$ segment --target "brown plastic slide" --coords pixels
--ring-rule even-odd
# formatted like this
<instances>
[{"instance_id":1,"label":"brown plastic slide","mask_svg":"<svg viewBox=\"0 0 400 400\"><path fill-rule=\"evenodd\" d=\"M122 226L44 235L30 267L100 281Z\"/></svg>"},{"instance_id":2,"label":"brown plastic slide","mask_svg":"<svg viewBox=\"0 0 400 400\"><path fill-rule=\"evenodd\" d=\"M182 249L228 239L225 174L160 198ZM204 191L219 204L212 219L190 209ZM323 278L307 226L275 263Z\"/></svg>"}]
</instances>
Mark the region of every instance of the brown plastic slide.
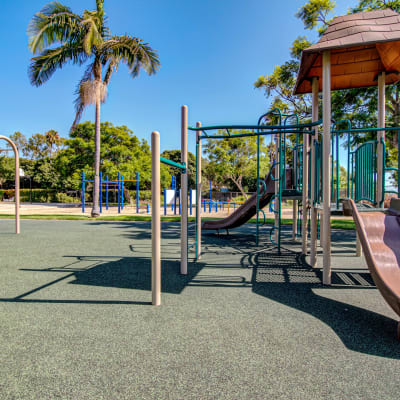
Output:
<instances>
[{"instance_id":1,"label":"brown plastic slide","mask_svg":"<svg viewBox=\"0 0 400 400\"><path fill-rule=\"evenodd\" d=\"M203 222L202 227L203 230L226 230L238 227L245 223L256 214L256 194L254 194L243 204L231 214L227 217L223 219L212 221L207 221ZM264 181L265 183L266 191L263 186L262 188L263 193L259 199L259 208L261 209L269 203L275 191L275 184L270 172L266 177ZM286 169L286 188L292 188L292 169Z\"/></svg>"},{"instance_id":2,"label":"brown plastic slide","mask_svg":"<svg viewBox=\"0 0 400 400\"><path fill-rule=\"evenodd\" d=\"M392 206L389 210L389 215L382 212L359 212L353 200L348 200L351 207L354 220L370 273L377 287L386 301L396 313L400 316L400 212L396 211ZM400 324L399 322L397 334L400 340Z\"/></svg>"}]
</instances>

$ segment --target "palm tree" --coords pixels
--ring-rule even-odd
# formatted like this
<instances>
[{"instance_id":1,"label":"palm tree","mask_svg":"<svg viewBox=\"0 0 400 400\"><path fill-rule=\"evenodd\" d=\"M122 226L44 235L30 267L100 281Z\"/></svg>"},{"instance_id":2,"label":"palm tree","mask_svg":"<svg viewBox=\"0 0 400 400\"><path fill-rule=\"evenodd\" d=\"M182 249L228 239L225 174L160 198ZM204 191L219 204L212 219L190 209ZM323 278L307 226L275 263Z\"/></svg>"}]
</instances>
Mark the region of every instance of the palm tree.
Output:
<instances>
[{"instance_id":1,"label":"palm tree","mask_svg":"<svg viewBox=\"0 0 400 400\"><path fill-rule=\"evenodd\" d=\"M121 61L127 65L133 79L142 68L150 75L155 73L159 69L160 64L157 52L139 38L128 36L112 36L106 24L107 20L103 10L104 0L96 0L96 10L92 11L85 10L81 16L72 12L70 8L56 1L50 2L39 12L34 15L28 26L29 48L34 55L29 68L29 75L31 83L36 86L40 86L48 80L57 69L61 69L68 62L81 66L87 62L86 70L76 89L77 98L75 101L76 113L74 122L71 129L78 123L86 106L90 104L95 104L95 149L93 199L93 206L91 214L94 217L99 216L100 134L100 106L106 100L107 87L113 74Z\"/></svg>"},{"instance_id":2,"label":"palm tree","mask_svg":"<svg viewBox=\"0 0 400 400\"><path fill-rule=\"evenodd\" d=\"M47 131L45 134L46 141L49 148L49 155L51 159L53 155L53 147L56 146L57 151L62 141L62 140L57 131L53 130L49 130L51 131Z\"/></svg>"}]
</instances>

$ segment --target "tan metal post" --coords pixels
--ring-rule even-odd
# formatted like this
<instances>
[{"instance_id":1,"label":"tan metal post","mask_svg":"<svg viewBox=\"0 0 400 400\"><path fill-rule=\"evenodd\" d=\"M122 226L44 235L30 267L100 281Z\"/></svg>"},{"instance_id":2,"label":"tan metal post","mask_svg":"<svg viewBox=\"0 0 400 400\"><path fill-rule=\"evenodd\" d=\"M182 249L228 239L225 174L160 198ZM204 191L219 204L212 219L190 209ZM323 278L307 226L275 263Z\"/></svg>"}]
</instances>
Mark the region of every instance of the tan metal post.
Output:
<instances>
[{"instance_id":1,"label":"tan metal post","mask_svg":"<svg viewBox=\"0 0 400 400\"><path fill-rule=\"evenodd\" d=\"M197 259L201 259L201 250L202 252L201 243L201 223L202 225L201 216L201 190L202 178L201 167L202 169L201 162L201 156L202 152L201 145L201 132L197 130L196 138L196 142L198 146L197 175L196 198L196 218L197 226L196 224L197 234L197 244L196 242L197 249L196 254L197 252ZM196 126L201 128L201 123L197 121Z\"/></svg>"},{"instance_id":2,"label":"tan metal post","mask_svg":"<svg viewBox=\"0 0 400 400\"><path fill-rule=\"evenodd\" d=\"M322 75L323 79L322 86L323 84L323 232L323 284L327 285L331 285L331 229L330 222L331 206L330 202L331 192L331 186L330 182L331 176L330 166L331 130L331 72L330 51L323 51L323 63L322 67L323 71Z\"/></svg>"},{"instance_id":3,"label":"tan metal post","mask_svg":"<svg viewBox=\"0 0 400 400\"><path fill-rule=\"evenodd\" d=\"M311 151L311 226L310 249L310 265L315 268L317 264L317 234L318 230L317 223L317 210L314 204L316 179L315 181L315 162L316 158L315 153L314 141L318 141L318 128L317 125L314 129L314 135L312 136ZM318 78L314 77L312 80L312 122L317 122L319 115L319 101L318 97L319 89L319 85Z\"/></svg>"},{"instance_id":4,"label":"tan metal post","mask_svg":"<svg viewBox=\"0 0 400 400\"><path fill-rule=\"evenodd\" d=\"M381 200L384 199L383 188L384 171L383 166L383 146L381 143L381 139L385 140L385 131L378 131L377 136L377 142L378 140L377 149L377 202L379 206ZM385 128L385 73L384 71L379 74L378 79L378 128Z\"/></svg>"},{"instance_id":5,"label":"tan metal post","mask_svg":"<svg viewBox=\"0 0 400 400\"><path fill-rule=\"evenodd\" d=\"M181 107L181 162L186 165L186 170L181 172L181 265L180 270L182 275L187 275L188 253L188 240L187 236L188 226L188 189L187 180L188 172L187 174L188 162L187 137L188 131L188 109L185 105Z\"/></svg>"},{"instance_id":6,"label":"tan metal post","mask_svg":"<svg viewBox=\"0 0 400 400\"><path fill-rule=\"evenodd\" d=\"M16 230L16 234L20 234L20 178L19 173L20 175L19 166L19 154L17 146L16 146L12 140L5 136L0 135L0 139L6 140L10 145L14 151L15 161L15 206Z\"/></svg>"},{"instance_id":7,"label":"tan metal post","mask_svg":"<svg viewBox=\"0 0 400 400\"><path fill-rule=\"evenodd\" d=\"M293 204L292 209L293 207L292 218L292 240L296 241L297 237L297 212L298 204L297 200L293 200ZM293 153L293 175L295 178L295 172L297 168L297 153L295 150Z\"/></svg>"},{"instance_id":8,"label":"tan metal post","mask_svg":"<svg viewBox=\"0 0 400 400\"><path fill-rule=\"evenodd\" d=\"M303 169L302 178L303 176L302 185L302 253L307 255L308 225L308 211L309 207L308 194L308 180L309 172L308 168L309 146L309 137L307 134L303 134Z\"/></svg>"},{"instance_id":9,"label":"tan metal post","mask_svg":"<svg viewBox=\"0 0 400 400\"><path fill-rule=\"evenodd\" d=\"M297 209L298 205L297 200L293 200L293 205L292 224L292 240L296 241L295 240L297 239L296 234L297 236Z\"/></svg>"},{"instance_id":10,"label":"tan metal post","mask_svg":"<svg viewBox=\"0 0 400 400\"><path fill-rule=\"evenodd\" d=\"M161 230L160 207L160 137L158 132L154 131L151 136L151 156L152 178L151 188L152 204L152 304L157 306L161 304Z\"/></svg>"},{"instance_id":11,"label":"tan metal post","mask_svg":"<svg viewBox=\"0 0 400 400\"><path fill-rule=\"evenodd\" d=\"M277 164L276 164L274 173L275 183L275 195L279 194L280 174L279 175L280 167L279 169L280 157L280 153L279 148L281 144L280 142L280 138L279 134L275 134L276 156L276 160ZM275 212L274 225L277 227L279 224L279 213L278 215L280 203L277 196L274 199L274 208ZM274 238L275 242L278 242L278 237L279 233L277 229L275 229L275 233Z\"/></svg>"}]
</instances>

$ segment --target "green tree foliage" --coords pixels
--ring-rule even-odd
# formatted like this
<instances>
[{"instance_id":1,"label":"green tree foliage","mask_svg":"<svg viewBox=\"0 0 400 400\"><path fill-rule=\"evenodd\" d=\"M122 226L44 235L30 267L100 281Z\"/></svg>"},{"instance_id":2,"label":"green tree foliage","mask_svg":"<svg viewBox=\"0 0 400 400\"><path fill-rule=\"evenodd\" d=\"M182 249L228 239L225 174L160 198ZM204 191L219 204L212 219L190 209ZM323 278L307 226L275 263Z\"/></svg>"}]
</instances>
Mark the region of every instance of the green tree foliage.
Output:
<instances>
[{"instance_id":1,"label":"green tree foliage","mask_svg":"<svg viewBox=\"0 0 400 400\"><path fill-rule=\"evenodd\" d=\"M108 176L110 180L116 180L120 171L125 180L136 180L136 172L140 173L140 189L151 189L151 159L150 148L146 140L139 140L128 127L124 126L115 127L109 122L101 123L101 169L104 179ZM94 173L93 169L94 151L95 124L88 122L79 124L70 134L70 138L66 140L64 149L59 152L55 161L65 187L80 188L82 171L84 171L88 179L93 179ZM168 167L161 166L161 179L162 185L168 186L171 176ZM126 182L125 186L132 189L136 187L136 182Z\"/></svg>"},{"instance_id":2,"label":"green tree foliage","mask_svg":"<svg viewBox=\"0 0 400 400\"><path fill-rule=\"evenodd\" d=\"M93 180L94 174L93 166L94 158L95 123L86 122L77 125L75 129L70 132L68 139L57 140L58 145L54 145L54 140L49 137L57 137L56 132L52 130L43 134L36 134L27 140L21 133L10 135L19 139L20 151L24 156L21 160L21 164L26 176L32 177L33 186L45 189L70 190L80 190L82 174L84 170L87 179ZM127 126L114 126L109 122L101 123L101 169L104 179L108 176L110 180L116 180L120 171L126 181L136 180L136 172L140 173L140 189L148 191L151 187L151 159L150 148L146 140L139 140ZM12 181L14 174L14 158L0 155L0 185L6 181ZM171 172L169 167L161 165L161 182L163 187L169 187L171 180ZM132 190L136 188L136 182L126 182L125 187ZM190 154L190 165L194 166L194 156ZM179 150L170 152L178 154Z\"/></svg>"},{"instance_id":3,"label":"green tree foliage","mask_svg":"<svg viewBox=\"0 0 400 400\"><path fill-rule=\"evenodd\" d=\"M251 185L250 189L255 191L256 186L257 164L257 147L256 136L248 137L224 139L211 139L207 141L204 147L204 153L207 157L208 161L204 169L205 176L210 180L218 187L226 185L234 189L237 188L247 199L246 191L244 185L245 182ZM265 143L264 137L260 137L260 178L267 173L270 162ZM232 134L238 134L242 131L232 131Z\"/></svg>"},{"instance_id":4,"label":"green tree foliage","mask_svg":"<svg viewBox=\"0 0 400 400\"><path fill-rule=\"evenodd\" d=\"M1 189L6 181L10 181L14 180L15 168L15 166L14 159L5 155L1 151L0 156L0 187Z\"/></svg>"},{"instance_id":5,"label":"green tree foliage","mask_svg":"<svg viewBox=\"0 0 400 400\"><path fill-rule=\"evenodd\" d=\"M196 158L194 154L188 151L188 188L195 188L196 180ZM177 163L181 163L181 150L165 150L161 155L161 156ZM180 171L176 168L168 167L170 174L177 177L177 186L180 187L180 181L181 175Z\"/></svg>"},{"instance_id":6,"label":"green tree foliage","mask_svg":"<svg viewBox=\"0 0 400 400\"><path fill-rule=\"evenodd\" d=\"M82 15L74 14L70 8L56 1L51 2L43 7L41 11L34 15L28 26L29 48L34 55L29 68L29 77L33 85L40 86L48 80L57 69L61 69L65 64L70 63L80 66L86 64L86 69L76 91L77 97L75 102L76 112L74 126L78 123L86 106L94 103L96 110L95 118L94 167L93 203L92 216L99 216L99 183L100 161L100 104L106 100L107 87L113 74L118 68L121 61L126 64L134 79L142 68L150 75L156 72L160 65L157 53L146 43L139 38L125 35L121 36L111 35L103 7L104 0L96 0L96 7L94 11L84 10Z\"/></svg>"},{"instance_id":7,"label":"green tree foliage","mask_svg":"<svg viewBox=\"0 0 400 400\"><path fill-rule=\"evenodd\" d=\"M276 66L271 74L259 77L253 86L264 91L266 97L271 99L271 109L277 107L286 112L297 112L301 119L309 119L311 112L311 99L309 95L302 95L294 96L293 91L296 80L302 50L312 44L305 36L296 38L290 50L291 59L280 66ZM332 119L338 121L345 119L350 119L353 127L359 128L377 126L377 87L337 90L332 93ZM303 22L306 29L315 29L321 36L326 29L333 16L335 2L331 0L309 0L297 11L296 16ZM386 91L386 120L387 126L400 126L400 83L387 86ZM349 9L349 13L389 8L400 13L400 0L359 0L356 6ZM388 165L395 165L397 161L398 132L388 131L386 135L388 143ZM365 134L354 138L354 142L375 139L375 134Z\"/></svg>"},{"instance_id":8,"label":"green tree foliage","mask_svg":"<svg viewBox=\"0 0 400 400\"><path fill-rule=\"evenodd\" d=\"M333 0L309 0L306 4L301 7L295 15L304 23L305 28L310 30L315 29L319 32L320 35L325 31L331 20L326 17L334 10L336 4Z\"/></svg>"}]
</instances>

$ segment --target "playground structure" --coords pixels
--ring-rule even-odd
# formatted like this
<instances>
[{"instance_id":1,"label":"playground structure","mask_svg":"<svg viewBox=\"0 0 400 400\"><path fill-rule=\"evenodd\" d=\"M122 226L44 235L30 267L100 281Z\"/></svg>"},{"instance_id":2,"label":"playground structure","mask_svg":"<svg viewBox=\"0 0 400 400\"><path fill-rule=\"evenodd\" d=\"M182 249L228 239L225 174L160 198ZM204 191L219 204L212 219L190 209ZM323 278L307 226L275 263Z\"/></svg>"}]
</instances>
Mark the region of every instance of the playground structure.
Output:
<instances>
[{"instance_id":1,"label":"playground structure","mask_svg":"<svg viewBox=\"0 0 400 400\"><path fill-rule=\"evenodd\" d=\"M397 172L397 195L400 196L400 166L387 168L385 156L385 132L391 130L399 131L400 127L385 127L385 84L397 81L400 77L400 59L398 55L400 48L400 27L391 18L399 15L390 9L356 14L335 18L318 43L304 50L294 94L312 93L312 122L307 124L289 123L298 117L275 110L262 116L257 125L229 125L203 126L198 121L195 127L187 127L187 106L182 106L182 120L181 143L182 164L175 164L182 172L182 203L187 202L186 164L187 160L187 130L196 132L196 215L195 260L201 259L201 140L257 136L257 191L255 196L235 211L236 217L203 225L203 229L225 229L245 222L255 213L257 222L256 245L259 245L260 213L267 202L274 200L275 223L270 231L270 238L280 254L281 207L284 196L293 196L293 216L301 215L302 254L310 256L310 266L316 267L317 255L318 219L321 219L320 243L323 251L322 280L323 285L331 285L331 216L332 204L338 211L340 202L339 181L339 135L346 135L348 142L346 195L354 202L369 202L376 210L383 206L386 193L395 191L385 189L386 172ZM378 127L352 128L350 121L331 123L331 90L378 85ZM384 285L376 272L386 264L370 250L375 237L364 228L358 214L354 211L358 234L368 258L371 274L381 292L396 313L400 315L399 257L392 245L383 246L383 251L393 255L391 265L396 272L386 278L397 281L394 285ZM268 180L260 180L260 139L261 135L271 135L275 140L275 157ZM181 224L181 273L187 274L187 206L183 205ZM286 138L288 134L296 134L296 145L292 146L292 188L287 188L287 153L288 149ZM388 237L399 236L400 228L397 221L386 233L382 216L375 226L379 225L379 242L387 244ZM153 263L154 273L160 266L160 243L159 232L153 227ZM353 149L351 145L351 136L366 133L376 133L376 139L362 144ZM153 157L159 159L159 133L153 133L154 142ZM152 175L156 175L152 185L156 185L159 178L159 167L155 162ZM318 120L320 90L322 94L322 120ZM388 23L396 26L389 38L386 34ZM347 28L355 26L356 33L351 35ZM274 192L270 191L271 181L275 183ZM160 287L159 282L153 285L153 291ZM243 130L240 134L232 133L234 129ZM348 124L345 129L337 129L344 123ZM276 125L271 124L274 118L279 120ZM170 165L171 161L160 159ZM369 24L375 28L370 32ZM363 21L359 25L354 20ZM379 25L384 26L379 32ZM157 298L160 305L159 293Z\"/></svg>"},{"instance_id":2,"label":"playground structure","mask_svg":"<svg viewBox=\"0 0 400 400\"><path fill-rule=\"evenodd\" d=\"M99 201L100 214L103 210L103 185L105 188L106 206L106 210L110 209L109 208L109 188L117 188L117 200L118 214L124 209L124 183L128 182L132 182L136 183L136 212L139 213L139 196L140 192L139 185L140 181L139 172L136 172L136 180L124 180L124 178L119 171L117 180L110 180L107 175L105 180L101 171L100 174L100 195L99 193L100 203ZM87 180L85 177L85 172L82 172L82 213L86 212L85 211L85 203L86 183L93 183L93 180ZM147 206L147 212L149 212L148 205Z\"/></svg>"},{"instance_id":3,"label":"playground structure","mask_svg":"<svg viewBox=\"0 0 400 400\"><path fill-rule=\"evenodd\" d=\"M182 148L182 155L187 151L187 139L188 131L196 131L196 204L202 204L196 210L196 229L195 242L188 248L187 241L187 207L182 206L182 241L181 274L187 273L187 250L194 247L196 260L201 258L201 229L216 230L234 228L248 221L251 217L256 216L256 245L259 244L260 229L265 224L265 215L263 209L267 204L273 201L273 211L275 215L275 222L270 231L270 239L276 246L279 255L281 244L281 219L282 201L286 199L293 199L293 236L300 234L302 238L302 254L310 254L310 263L316 268L316 260L318 229L318 219L321 219L321 245L324 255L323 283L330 285L330 267L326 268L328 245L331 237L324 237L324 186L333 187L333 180L329 177L330 185L323 185L324 176L321 172L331 167L335 160L330 157L323 158L323 135L317 130L322 121L315 121L304 124L288 124L292 120L297 121L297 116L292 114L283 114L276 109L262 116L258 125L233 125L203 126L198 122L196 127L187 127L187 106L182 106L182 139L182 143L186 143L186 147ZM257 154L257 192L224 220L201 222L201 211L204 204L201 200L201 139L224 139L237 137L270 136L274 138L276 147L275 159L265 180L260 179L260 164L259 139ZM371 185L378 186L378 181L376 156L379 141L369 141L353 150L350 144L347 158L351 161L346 192L358 202L367 200L376 206L382 205L385 193L394 191L386 191L383 181L380 198L376 189L371 190ZM350 136L362 133L381 131L377 128L353 129L347 120L347 128L343 130L333 129L329 131L337 137L335 146L339 146L339 134L345 133L348 141ZM182 176L186 175L186 163L178 164L160 157L160 161L182 170ZM336 198L333 205L330 192L328 196L329 228L330 233L330 215L331 207L338 207L340 198ZM289 134L295 134L295 145L290 147L286 140ZM278 119L278 125L264 124L273 118ZM238 129L246 133L234 134L230 131ZM189 194L182 190L182 202ZM310 250L308 253L308 234L310 230ZM386 172L397 170L393 168L382 168ZM398 130L398 127L392 127L385 130ZM381 180L386 179L383 173ZM332 144L328 142L330 151ZM381 161L385 162L384 154ZM261 221L260 212L264 217ZM337 172L336 185L339 176ZM316 116L318 111L313 109ZM340 124L336 123L333 128ZM223 133L212 133L216 131Z\"/></svg>"},{"instance_id":4,"label":"playground structure","mask_svg":"<svg viewBox=\"0 0 400 400\"><path fill-rule=\"evenodd\" d=\"M18 148L12 140L5 136L0 135L0 140L5 140L11 147L14 153L15 159L15 219L16 225L15 230L16 234L20 234L20 179L19 156Z\"/></svg>"}]
</instances>

